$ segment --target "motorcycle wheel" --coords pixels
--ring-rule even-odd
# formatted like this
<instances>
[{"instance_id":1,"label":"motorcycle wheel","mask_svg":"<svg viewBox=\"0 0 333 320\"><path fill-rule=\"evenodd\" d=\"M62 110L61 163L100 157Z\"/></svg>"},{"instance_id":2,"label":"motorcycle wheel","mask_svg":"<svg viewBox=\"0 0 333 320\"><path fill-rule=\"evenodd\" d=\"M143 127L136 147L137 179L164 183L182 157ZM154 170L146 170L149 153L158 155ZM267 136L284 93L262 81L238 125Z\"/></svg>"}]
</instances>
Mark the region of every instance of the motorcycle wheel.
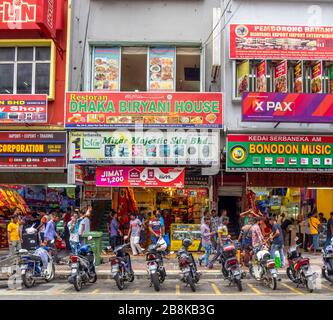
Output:
<instances>
[{"instance_id":1,"label":"motorcycle wheel","mask_svg":"<svg viewBox=\"0 0 333 320\"><path fill-rule=\"evenodd\" d=\"M327 270L324 266L322 269L322 277L326 279L328 281L332 283L332 277L329 277L328 272L327 274Z\"/></svg>"},{"instance_id":2,"label":"motorcycle wheel","mask_svg":"<svg viewBox=\"0 0 333 320\"><path fill-rule=\"evenodd\" d=\"M153 284L155 291L159 292L160 290L160 284L159 275L157 272L151 275L151 280Z\"/></svg>"},{"instance_id":3,"label":"motorcycle wheel","mask_svg":"<svg viewBox=\"0 0 333 320\"><path fill-rule=\"evenodd\" d=\"M187 282L189 285L192 291L193 292L197 291L196 290L195 280L194 279L190 273L187 277Z\"/></svg>"},{"instance_id":4,"label":"motorcycle wheel","mask_svg":"<svg viewBox=\"0 0 333 320\"><path fill-rule=\"evenodd\" d=\"M272 290L276 290L277 288L277 279L273 277L272 276L269 280L269 286Z\"/></svg>"},{"instance_id":5,"label":"motorcycle wheel","mask_svg":"<svg viewBox=\"0 0 333 320\"><path fill-rule=\"evenodd\" d=\"M243 290L242 285L241 279L235 279L235 282L237 287L240 292Z\"/></svg>"},{"instance_id":6,"label":"motorcycle wheel","mask_svg":"<svg viewBox=\"0 0 333 320\"><path fill-rule=\"evenodd\" d=\"M94 272L93 276L90 278L89 279L89 283L95 283L97 280L97 274Z\"/></svg>"},{"instance_id":7,"label":"motorcycle wheel","mask_svg":"<svg viewBox=\"0 0 333 320\"><path fill-rule=\"evenodd\" d=\"M286 270L286 273L288 277L292 282L296 283L296 279L295 278L290 267L289 266Z\"/></svg>"},{"instance_id":8,"label":"motorcycle wheel","mask_svg":"<svg viewBox=\"0 0 333 320\"><path fill-rule=\"evenodd\" d=\"M114 278L116 282L116 284L119 290L123 290L124 288L124 281L122 277L121 277L119 273L114 277Z\"/></svg>"},{"instance_id":9,"label":"motorcycle wheel","mask_svg":"<svg viewBox=\"0 0 333 320\"><path fill-rule=\"evenodd\" d=\"M166 276L166 272L164 268L163 269L163 270L160 274L160 281L162 284L165 280Z\"/></svg>"},{"instance_id":10,"label":"motorcycle wheel","mask_svg":"<svg viewBox=\"0 0 333 320\"><path fill-rule=\"evenodd\" d=\"M49 276L45 278L46 283L47 282L50 282L54 279L55 275L55 266L56 265L52 264L52 270L50 275L47 275Z\"/></svg>"},{"instance_id":11,"label":"motorcycle wheel","mask_svg":"<svg viewBox=\"0 0 333 320\"><path fill-rule=\"evenodd\" d=\"M128 282L133 282L134 280L134 272L132 271L129 273Z\"/></svg>"},{"instance_id":12,"label":"motorcycle wheel","mask_svg":"<svg viewBox=\"0 0 333 320\"><path fill-rule=\"evenodd\" d=\"M25 287L28 288L32 288L35 284L35 280L31 277L33 277L33 274L31 270L29 268L23 276L22 274L22 281Z\"/></svg>"},{"instance_id":13,"label":"motorcycle wheel","mask_svg":"<svg viewBox=\"0 0 333 320\"><path fill-rule=\"evenodd\" d=\"M80 291L81 291L83 283L82 284L82 280L80 276L79 275L75 275L74 280L73 278L73 282L75 290L79 292Z\"/></svg>"}]
</instances>

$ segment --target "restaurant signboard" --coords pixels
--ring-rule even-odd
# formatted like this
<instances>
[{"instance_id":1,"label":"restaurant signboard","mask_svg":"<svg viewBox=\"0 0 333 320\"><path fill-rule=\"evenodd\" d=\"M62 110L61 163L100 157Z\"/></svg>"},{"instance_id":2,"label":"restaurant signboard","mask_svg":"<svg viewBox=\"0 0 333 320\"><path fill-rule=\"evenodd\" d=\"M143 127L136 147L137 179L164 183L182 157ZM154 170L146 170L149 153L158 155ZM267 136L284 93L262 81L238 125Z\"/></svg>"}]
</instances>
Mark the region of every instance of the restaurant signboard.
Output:
<instances>
[{"instance_id":1,"label":"restaurant signboard","mask_svg":"<svg viewBox=\"0 0 333 320\"><path fill-rule=\"evenodd\" d=\"M219 145L219 132L210 132L207 130L170 130L166 131L158 130L136 131L116 130L118 131L101 131L97 132L91 131L78 131L70 133L69 142L69 163L74 164L113 164L120 165L133 164L176 165L188 164L195 165L214 165L219 163L220 148Z\"/></svg>"},{"instance_id":2,"label":"restaurant signboard","mask_svg":"<svg viewBox=\"0 0 333 320\"><path fill-rule=\"evenodd\" d=\"M218 93L150 92L67 92L65 108L66 109L65 120L65 126L70 129L75 128L132 128L139 126L146 128L171 127L194 128L222 128L222 94Z\"/></svg>"},{"instance_id":3,"label":"restaurant signboard","mask_svg":"<svg viewBox=\"0 0 333 320\"><path fill-rule=\"evenodd\" d=\"M25 132L22 131L18 132L0 132L0 168L40 169L41 168L66 168L67 164L66 153L66 142L67 144L66 132L55 132L49 131L45 132L37 131Z\"/></svg>"},{"instance_id":4,"label":"restaurant signboard","mask_svg":"<svg viewBox=\"0 0 333 320\"><path fill-rule=\"evenodd\" d=\"M333 30L333 26L302 26L280 25L234 24L230 24L230 59L289 59L314 60L318 59L333 60L333 40L332 36Z\"/></svg>"},{"instance_id":5,"label":"restaurant signboard","mask_svg":"<svg viewBox=\"0 0 333 320\"><path fill-rule=\"evenodd\" d=\"M333 94L318 94L296 93L265 93L249 92L243 94L242 103L242 121L247 122L291 122L314 123L333 123Z\"/></svg>"},{"instance_id":6,"label":"restaurant signboard","mask_svg":"<svg viewBox=\"0 0 333 320\"><path fill-rule=\"evenodd\" d=\"M171 187L180 188L184 187L185 168L176 168L168 167L164 168L156 167L136 167L112 166L110 167L97 167L96 172L96 186L105 187Z\"/></svg>"},{"instance_id":7,"label":"restaurant signboard","mask_svg":"<svg viewBox=\"0 0 333 320\"><path fill-rule=\"evenodd\" d=\"M333 136L318 136L296 135L283 135L257 134L251 135L242 134L238 135L227 135L227 171L255 171L272 172L276 171L309 172L333 172Z\"/></svg>"},{"instance_id":8,"label":"restaurant signboard","mask_svg":"<svg viewBox=\"0 0 333 320\"><path fill-rule=\"evenodd\" d=\"M10 124L27 123L47 123L47 110L48 104L47 95L11 95L13 94L8 95L0 94L0 123Z\"/></svg>"}]
</instances>

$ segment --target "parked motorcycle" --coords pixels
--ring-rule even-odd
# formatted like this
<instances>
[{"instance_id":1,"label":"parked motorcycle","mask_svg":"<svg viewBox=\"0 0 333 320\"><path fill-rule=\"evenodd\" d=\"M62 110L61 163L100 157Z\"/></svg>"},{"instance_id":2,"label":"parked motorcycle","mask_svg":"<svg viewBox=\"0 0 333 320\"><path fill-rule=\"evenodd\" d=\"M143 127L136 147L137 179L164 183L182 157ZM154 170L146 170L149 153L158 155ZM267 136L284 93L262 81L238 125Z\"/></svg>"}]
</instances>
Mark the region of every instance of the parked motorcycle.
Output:
<instances>
[{"instance_id":1,"label":"parked motorcycle","mask_svg":"<svg viewBox=\"0 0 333 320\"><path fill-rule=\"evenodd\" d=\"M69 260L69 264L71 269L71 274L68 278L69 283L73 284L76 291L81 291L83 284L90 283L95 283L97 280L97 276L95 268L95 257L90 245L83 245L79 250L77 255L71 255Z\"/></svg>"},{"instance_id":2,"label":"parked motorcycle","mask_svg":"<svg viewBox=\"0 0 333 320\"><path fill-rule=\"evenodd\" d=\"M124 284L126 281L131 282L135 281L134 280L134 273L131 264L131 260L130 256L125 250L126 248L130 246L128 242L124 244L116 247L113 252L114 252L115 256L111 258L110 257L111 267L111 271L113 279L114 279L119 290L123 290L124 288Z\"/></svg>"},{"instance_id":3,"label":"parked motorcycle","mask_svg":"<svg viewBox=\"0 0 333 320\"><path fill-rule=\"evenodd\" d=\"M249 267L249 271L252 277L259 281L263 282L263 284L273 290L277 290L277 282L280 280L278 276L278 272L276 268L276 264L274 259L272 259L270 253L266 244L264 244L254 249L254 253L252 261Z\"/></svg>"},{"instance_id":4,"label":"parked motorcycle","mask_svg":"<svg viewBox=\"0 0 333 320\"><path fill-rule=\"evenodd\" d=\"M190 286L191 289L194 293L196 290L196 283L198 283L200 279L200 273L198 272L196 264L192 254L188 252L188 248L192 245L192 241L189 239L183 239L182 244L183 245L181 249L177 252L177 255L179 267L181 271L181 281L185 283Z\"/></svg>"},{"instance_id":5,"label":"parked motorcycle","mask_svg":"<svg viewBox=\"0 0 333 320\"><path fill-rule=\"evenodd\" d=\"M332 237L330 244L324 248L322 249L323 257L323 262L324 264L322 268L322 276L328 281L333 285L333 239Z\"/></svg>"},{"instance_id":6,"label":"parked motorcycle","mask_svg":"<svg viewBox=\"0 0 333 320\"><path fill-rule=\"evenodd\" d=\"M157 243L149 246L147 251L146 258L148 270L148 274L150 282L150 286L154 286L155 291L160 291L160 284L163 283L166 277L166 272L163 263L162 251L165 251L167 247L165 240L162 238L160 238Z\"/></svg>"},{"instance_id":7,"label":"parked motorcycle","mask_svg":"<svg viewBox=\"0 0 333 320\"><path fill-rule=\"evenodd\" d=\"M239 263L237 259L236 250L235 244L230 240L229 240L224 243L224 244L221 249L221 259L220 257L221 264L221 268L222 274L225 280L229 280L229 285L234 284L236 285L239 291L243 291L241 280L243 276Z\"/></svg>"},{"instance_id":8,"label":"parked motorcycle","mask_svg":"<svg viewBox=\"0 0 333 320\"><path fill-rule=\"evenodd\" d=\"M21 249L18 254L19 256L18 265L21 272L21 276L23 284L26 288L30 288L34 286L37 280L43 280L49 282L53 280L55 276L55 267L52 256L50 253L52 249L48 247L40 247L33 252L35 253L30 253L25 249Z\"/></svg>"},{"instance_id":9,"label":"parked motorcycle","mask_svg":"<svg viewBox=\"0 0 333 320\"><path fill-rule=\"evenodd\" d=\"M286 272L289 279L297 285L298 288L301 285L307 288L309 292L313 292L315 288L315 283L317 276L317 274L311 270L310 262L310 258L303 258L300 253L298 249L302 244L297 244L299 245L294 246L289 249L287 253L288 265Z\"/></svg>"}]
</instances>

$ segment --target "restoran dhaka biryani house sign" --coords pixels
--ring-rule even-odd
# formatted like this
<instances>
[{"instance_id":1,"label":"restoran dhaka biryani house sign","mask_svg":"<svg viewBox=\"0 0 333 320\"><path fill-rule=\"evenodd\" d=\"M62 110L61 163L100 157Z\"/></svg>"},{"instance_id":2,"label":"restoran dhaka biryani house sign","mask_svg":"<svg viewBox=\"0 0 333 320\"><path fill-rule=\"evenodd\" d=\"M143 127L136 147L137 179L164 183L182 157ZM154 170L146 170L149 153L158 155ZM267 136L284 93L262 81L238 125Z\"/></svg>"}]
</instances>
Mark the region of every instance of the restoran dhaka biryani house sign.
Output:
<instances>
[{"instance_id":1,"label":"restoran dhaka biryani house sign","mask_svg":"<svg viewBox=\"0 0 333 320\"><path fill-rule=\"evenodd\" d=\"M227 171L271 171L314 172L333 172L333 136L287 135L228 135L227 140Z\"/></svg>"}]
</instances>

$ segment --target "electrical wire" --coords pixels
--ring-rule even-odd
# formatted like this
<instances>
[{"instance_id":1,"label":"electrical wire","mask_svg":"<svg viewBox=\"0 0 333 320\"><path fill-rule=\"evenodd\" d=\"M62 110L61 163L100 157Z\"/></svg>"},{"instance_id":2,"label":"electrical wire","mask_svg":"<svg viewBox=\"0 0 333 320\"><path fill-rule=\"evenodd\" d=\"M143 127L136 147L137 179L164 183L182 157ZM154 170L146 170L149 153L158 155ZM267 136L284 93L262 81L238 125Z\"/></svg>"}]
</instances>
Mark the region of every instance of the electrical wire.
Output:
<instances>
[{"instance_id":1,"label":"electrical wire","mask_svg":"<svg viewBox=\"0 0 333 320\"><path fill-rule=\"evenodd\" d=\"M202 46L205 46L207 42L210 38L219 24L225 14L228 7L232 0L229 0L229 1L224 9L224 10L221 15L219 19L214 27L205 41L204 41Z\"/></svg>"},{"instance_id":2,"label":"electrical wire","mask_svg":"<svg viewBox=\"0 0 333 320\"><path fill-rule=\"evenodd\" d=\"M88 30L90 19L91 5L91 1L89 1L89 5L88 9L86 25L85 32L84 40L83 45L83 50L81 62L80 69L80 73L79 80L77 86L77 91L79 91L81 83L82 74L84 62L86 49L86 45Z\"/></svg>"}]
</instances>

